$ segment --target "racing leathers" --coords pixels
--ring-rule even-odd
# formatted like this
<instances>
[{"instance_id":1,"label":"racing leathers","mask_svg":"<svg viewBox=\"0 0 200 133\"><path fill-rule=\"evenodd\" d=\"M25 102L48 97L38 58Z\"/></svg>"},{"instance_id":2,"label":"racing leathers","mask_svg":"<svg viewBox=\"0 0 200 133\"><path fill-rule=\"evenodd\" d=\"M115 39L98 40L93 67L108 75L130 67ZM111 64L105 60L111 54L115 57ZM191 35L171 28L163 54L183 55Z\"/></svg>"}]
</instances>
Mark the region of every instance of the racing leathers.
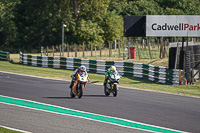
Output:
<instances>
[{"instance_id":1,"label":"racing leathers","mask_svg":"<svg viewBox=\"0 0 200 133\"><path fill-rule=\"evenodd\" d=\"M69 88L72 88L74 82L77 78L78 75L76 74L80 74L82 72L86 72L87 74L86 69L86 67L84 66L79 66L81 67L77 68L71 76L72 80L70 84ZM90 81L89 78L90 77L86 77L88 78L88 83Z\"/></svg>"},{"instance_id":2,"label":"racing leathers","mask_svg":"<svg viewBox=\"0 0 200 133\"><path fill-rule=\"evenodd\" d=\"M109 78L110 73L117 73L117 71L115 66L111 66L107 71L105 74L104 86L105 86Z\"/></svg>"}]
</instances>

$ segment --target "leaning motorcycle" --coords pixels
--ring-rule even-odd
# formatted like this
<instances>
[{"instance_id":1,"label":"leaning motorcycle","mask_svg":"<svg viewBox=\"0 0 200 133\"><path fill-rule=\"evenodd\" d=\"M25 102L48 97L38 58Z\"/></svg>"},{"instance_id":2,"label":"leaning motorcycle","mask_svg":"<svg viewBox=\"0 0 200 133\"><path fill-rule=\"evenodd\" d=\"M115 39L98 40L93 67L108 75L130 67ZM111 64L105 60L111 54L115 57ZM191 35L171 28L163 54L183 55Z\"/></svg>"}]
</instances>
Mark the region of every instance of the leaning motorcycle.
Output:
<instances>
[{"instance_id":1,"label":"leaning motorcycle","mask_svg":"<svg viewBox=\"0 0 200 133\"><path fill-rule=\"evenodd\" d=\"M113 92L113 96L116 97L117 96L118 88L119 80L121 77L119 73L110 73L109 76L108 80L105 86L104 87L104 92L106 96L109 96L111 92L112 94Z\"/></svg>"},{"instance_id":2,"label":"leaning motorcycle","mask_svg":"<svg viewBox=\"0 0 200 133\"><path fill-rule=\"evenodd\" d=\"M78 96L78 98L81 98L83 94L83 90L85 90L86 85L88 81L88 74L85 72L81 72L77 74L77 78L74 82L72 88L70 92L70 96L73 98L76 96Z\"/></svg>"}]
</instances>

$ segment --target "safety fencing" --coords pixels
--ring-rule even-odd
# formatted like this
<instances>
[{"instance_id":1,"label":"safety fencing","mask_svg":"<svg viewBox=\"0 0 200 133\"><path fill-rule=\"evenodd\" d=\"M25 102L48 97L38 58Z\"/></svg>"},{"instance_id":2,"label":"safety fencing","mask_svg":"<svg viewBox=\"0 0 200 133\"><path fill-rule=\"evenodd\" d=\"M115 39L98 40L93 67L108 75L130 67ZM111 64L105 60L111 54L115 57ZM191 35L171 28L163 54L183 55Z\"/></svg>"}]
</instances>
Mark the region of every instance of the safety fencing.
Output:
<instances>
[{"instance_id":1,"label":"safety fencing","mask_svg":"<svg viewBox=\"0 0 200 133\"><path fill-rule=\"evenodd\" d=\"M10 53L9 52L1 51L0 52L0 61L9 61L10 59Z\"/></svg>"},{"instance_id":2,"label":"safety fencing","mask_svg":"<svg viewBox=\"0 0 200 133\"><path fill-rule=\"evenodd\" d=\"M115 65L118 71L121 75L132 77L137 77L155 82L172 85L179 85L180 80L181 76L180 71L177 69L169 69L165 67L155 66L147 64L130 62L114 61L107 61L97 60L83 59L64 57L59 57L55 56L53 57L43 56L29 55L21 53L20 54L20 63L26 65L36 66L41 67L45 67L61 69L65 69L74 70L79 67L79 66L84 65L87 67L87 71L93 73L104 74L111 65Z\"/></svg>"}]
</instances>

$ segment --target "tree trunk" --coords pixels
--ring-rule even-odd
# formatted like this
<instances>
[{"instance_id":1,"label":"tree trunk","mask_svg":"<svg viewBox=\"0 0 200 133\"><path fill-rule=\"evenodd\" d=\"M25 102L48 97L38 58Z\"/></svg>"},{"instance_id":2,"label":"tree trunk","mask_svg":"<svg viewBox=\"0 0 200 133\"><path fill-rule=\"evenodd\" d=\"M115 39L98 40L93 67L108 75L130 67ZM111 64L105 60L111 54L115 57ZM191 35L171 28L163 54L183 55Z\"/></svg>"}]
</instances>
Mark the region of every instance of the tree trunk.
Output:
<instances>
[{"instance_id":1,"label":"tree trunk","mask_svg":"<svg viewBox=\"0 0 200 133\"><path fill-rule=\"evenodd\" d=\"M74 10L73 19L76 21L77 20L79 11L78 6L78 0L73 0L74 5L73 10Z\"/></svg>"}]
</instances>

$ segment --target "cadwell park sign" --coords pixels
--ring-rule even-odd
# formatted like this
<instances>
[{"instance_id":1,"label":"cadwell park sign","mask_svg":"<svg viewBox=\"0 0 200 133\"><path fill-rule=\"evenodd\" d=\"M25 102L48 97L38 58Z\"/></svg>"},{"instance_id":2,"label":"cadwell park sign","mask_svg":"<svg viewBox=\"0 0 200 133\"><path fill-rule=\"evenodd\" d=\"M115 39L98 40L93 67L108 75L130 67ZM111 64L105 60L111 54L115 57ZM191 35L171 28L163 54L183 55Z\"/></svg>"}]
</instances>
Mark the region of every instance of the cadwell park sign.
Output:
<instances>
[{"instance_id":1,"label":"cadwell park sign","mask_svg":"<svg viewBox=\"0 0 200 133\"><path fill-rule=\"evenodd\" d=\"M186 37L188 36L193 37L200 37L200 16L196 15L147 15L146 18L146 36L162 36L175 37L173 36Z\"/></svg>"},{"instance_id":2,"label":"cadwell park sign","mask_svg":"<svg viewBox=\"0 0 200 133\"><path fill-rule=\"evenodd\" d=\"M163 37L200 37L200 15L152 15L140 16L135 15L131 16L124 16L124 37Z\"/></svg>"}]
</instances>

